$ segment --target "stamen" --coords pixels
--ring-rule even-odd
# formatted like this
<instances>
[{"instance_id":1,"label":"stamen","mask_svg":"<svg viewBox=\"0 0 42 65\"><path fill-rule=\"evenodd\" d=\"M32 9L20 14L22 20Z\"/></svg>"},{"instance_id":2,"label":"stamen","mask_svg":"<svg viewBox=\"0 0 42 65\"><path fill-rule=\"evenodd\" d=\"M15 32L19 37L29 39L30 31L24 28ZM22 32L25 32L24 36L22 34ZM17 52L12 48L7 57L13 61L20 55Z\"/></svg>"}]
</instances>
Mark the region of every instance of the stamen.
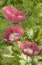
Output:
<instances>
[{"instance_id":1,"label":"stamen","mask_svg":"<svg viewBox=\"0 0 42 65\"><path fill-rule=\"evenodd\" d=\"M14 33L12 33L9 35L9 39L12 41L13 41L15 37Z\"/></svg>"},{"instance_id":2,"label":"stamen","mask_svg":"<svg viewBox=\"0 0 42 65\"><path fill-rule=\"evenodd\" d=\"M25 53L26 51L31 54L33 53L33 49L29 48L24 49Z\"/></svg>"},{"instance_id":3,"label":"stamen","mask_svg":"<svg viewBox=\"0 0 42 65\"><path fill-rule=\"evenodd\" d=\"M29 48L28 47L27 51L32 54L33 53L33 49Z\"/></svg>"},{"instance_id":4,"label":"stamen","mask_svg":"<svg viewBox=\"0 0 42 65\"><path fill-rule=\"evenodd\" d=\"M9 36L9 40L14 41L14 39L18 39L19 35L18 33L11 33Z\"/></svg>"}]
</instances>

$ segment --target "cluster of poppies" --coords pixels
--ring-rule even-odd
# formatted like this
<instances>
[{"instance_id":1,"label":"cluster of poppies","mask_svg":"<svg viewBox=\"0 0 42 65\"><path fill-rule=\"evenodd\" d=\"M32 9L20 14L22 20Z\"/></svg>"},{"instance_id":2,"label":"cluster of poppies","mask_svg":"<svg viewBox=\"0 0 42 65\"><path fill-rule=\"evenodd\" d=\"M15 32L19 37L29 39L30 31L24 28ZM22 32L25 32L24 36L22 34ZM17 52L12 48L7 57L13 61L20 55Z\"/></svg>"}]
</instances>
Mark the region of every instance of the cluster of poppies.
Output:
<instances>
[{"instance_id":1,"label":"cluster of poppies","mask_svg":"<svg viewBox=\"0 0 42 65\"><path fill-rule=\"evenodd\" d=\"M23 12L18 10L14 7L10 6L7 6L3 7L2 11L3 9L3 14L6 19L10 22L14 24L19 23L26 19L26 17ZM12 27L8 27L3 33L3 40L7 42L12 42L10 43L15 42L16 42L21 38L24 33L24 31L22 27L18 26L10 26ZM33 42L24 41L24 43L23 41L20 45L20 48L23 53L28 56L32 56L30 57L37 55L40 51L40 50L37 44Z\"/></svg>"}]
</instances>

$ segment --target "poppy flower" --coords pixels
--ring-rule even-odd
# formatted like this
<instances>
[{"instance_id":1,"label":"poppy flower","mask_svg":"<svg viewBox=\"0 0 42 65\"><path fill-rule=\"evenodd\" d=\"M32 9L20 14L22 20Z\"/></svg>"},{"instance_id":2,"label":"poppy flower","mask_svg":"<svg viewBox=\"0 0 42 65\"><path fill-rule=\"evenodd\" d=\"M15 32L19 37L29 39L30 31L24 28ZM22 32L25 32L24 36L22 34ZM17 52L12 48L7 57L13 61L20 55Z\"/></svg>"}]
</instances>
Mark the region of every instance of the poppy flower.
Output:
<instances>
[{"instance_id":1,"label":"poppy flower","mask_svg":"<svg viewBox=\"0 0 42 65\"><path fill-rule=\"evenodd\" d=\"M23 28L22 28L18 26L12 26L8 28L3 32L3 39L8 42L14 42L18 41L23 34L24 33Z\"/></svg>"},{"instance_id":2,"label":"poppy flower","mask_svg":"<svg viewBox=\"0 0 42 65\"><path fill-rule=\"evenodd\" d=\"M5 6L5 8L4 6L2 10L3 10L4 17L9 21L13 23L18 23L23 21L23 19L24 21L26 17L25 16L23 12L18 10L15 8L11 6Z\"/></svg>"},{"instance_id":3,"label":"poppy flower","mask_svg":"<svg viewBox=\"0 0 42 65\"><path fill-rule=\"evenodd\" d=\"M40 51L39 47L38 46L38 45L33 42L24 41L26 42L22 42L20 45L20 48L24 54L31 57L37 55Z\"/></svg>"}]
</instances>

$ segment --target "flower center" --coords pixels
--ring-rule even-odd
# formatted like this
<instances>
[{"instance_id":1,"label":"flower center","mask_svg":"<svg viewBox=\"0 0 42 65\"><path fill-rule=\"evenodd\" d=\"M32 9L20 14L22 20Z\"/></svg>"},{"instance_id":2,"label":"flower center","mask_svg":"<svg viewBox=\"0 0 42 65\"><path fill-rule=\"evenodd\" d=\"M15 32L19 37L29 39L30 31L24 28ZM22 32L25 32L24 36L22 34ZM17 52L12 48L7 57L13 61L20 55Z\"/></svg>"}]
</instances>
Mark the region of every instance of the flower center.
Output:
<instances>
[{"instance_id":1,"label":"flower center","mask_svg":"<svg viewBox=\"0 0 42 65\"><path fill-rule=\"evenodd\" d=\"M24 52L28 51L28 53L32 54L33 53L33 49L29 48L27 48L23 50L26 51Z\"/></svg>"},{"instance_id":2,"label":"flower center","mask_svg":"<svg viewBox=\"0 0 42 65\"><path fill-rule=\"evenodd\" d=\"M32 54L33 53L33 49L29 48L28 47L27 51Z\"/></svg>"},{"instance_id":3,"label":"flower center","mask_svg":"<svg viewBox=\"0 0 42 65\"><path fill-rule=\"evenodd\" d=\"M9 36L9 40L14 41L14 40L19 38L19 34L14 32L15 33L11 33Z\"/></svg>"},{"instance_id":4,"label":"flower center","mask_svg":"<svg viewBox=\"0 0 42 65\"><path fill-rule=\"evenodd\" d=\"M9 39L12 41L13 41L15 37L14 33L12 33L9 35Z\"/></svg>"}]
</instances>

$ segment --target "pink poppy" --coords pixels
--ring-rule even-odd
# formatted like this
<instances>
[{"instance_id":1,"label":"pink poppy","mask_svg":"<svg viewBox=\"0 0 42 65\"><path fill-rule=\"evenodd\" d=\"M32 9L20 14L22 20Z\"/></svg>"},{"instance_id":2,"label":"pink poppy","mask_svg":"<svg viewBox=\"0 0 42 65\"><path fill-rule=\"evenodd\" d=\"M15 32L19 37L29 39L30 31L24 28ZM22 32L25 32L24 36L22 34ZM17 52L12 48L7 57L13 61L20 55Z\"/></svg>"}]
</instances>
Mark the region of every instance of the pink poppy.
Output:
<instances>
[{"instance_id":1,"label":"pink poppy","mask_svg":"<svg viewBox=\"0 0 42 65\"><path fill-rule=\"evenodd\" d=\"M38 45L33 42L24 41L26 42L22 42L20 45L20 48L24 54L31 57L37 55L40 51L39 47L38 46Z\"/></svg>"},{"instance_id":2,"label":"pink poppy","mask_svg":"<svg viewBox=\"0 0 42 65\"><path fill-rule=\"evenodd\" d=\"M14 42L18 41L23 34L24 33L23 28L16 26L12 26L8 28L3 32L3 39L8 42Z\"/></svg>"},{"instance_id":3,"label":"pink poppy","mask_svg":"<svg viewBox=\"0 0 42 65\"><path fill-rule=\"evenodd\" d=\"M3 10L4 17L9 21L13 23L17 23L21 22L26 19L26 18L23 12L18 10L15 8L11 6L5 6L5 8L4 6L2 10Z\"/></svg>"}]
</instances>

